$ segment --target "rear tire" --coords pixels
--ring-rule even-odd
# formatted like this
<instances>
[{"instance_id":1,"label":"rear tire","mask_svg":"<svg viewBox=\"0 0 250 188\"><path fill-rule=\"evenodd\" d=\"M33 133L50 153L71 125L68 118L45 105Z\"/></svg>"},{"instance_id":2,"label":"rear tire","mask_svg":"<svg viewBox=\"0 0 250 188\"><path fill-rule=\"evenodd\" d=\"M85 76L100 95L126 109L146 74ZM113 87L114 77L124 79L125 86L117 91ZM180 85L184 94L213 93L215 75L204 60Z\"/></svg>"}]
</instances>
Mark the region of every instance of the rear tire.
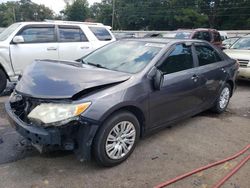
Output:
<instances>
[{"instance_id":1,"label":"rear tire","mask_svg":"<svg viewBox=\"0 0 250 188\"><path fill-rule=\"evenodd\" d=\"M100 129L95 137L94 141L93 150L96 161L99 165L107 167L111 167L119 164L126 160L130 155L133 151L139 139L140 131L140 125L137 119L131 112L121 111L114 114L106 120Z\"/></svg>"},{"instance_id":2,"label":"rear tire","mask_svg":"<svg viewBox=\"0 0 250 188\"><path fill-rule=\"evenodd\" d=\"M226 83L221 90L219 95L217 99L213 108L212 107L212 111L219 114L223 113L226 109L229 103L231 95L231 90L232 92L231 86L227 83Z\"/></svg>"},{"instance_id":3,"label":"rear tire","mask_svg":"<svg viewBox=\"0 0 250 188\"><path fill-rule=\"evenodd\" d=\"M1 93L5 90L7 83L7 78L5 73L1 68L0 71L0 94L3 94Z\"/></svg>"}]
</instances>

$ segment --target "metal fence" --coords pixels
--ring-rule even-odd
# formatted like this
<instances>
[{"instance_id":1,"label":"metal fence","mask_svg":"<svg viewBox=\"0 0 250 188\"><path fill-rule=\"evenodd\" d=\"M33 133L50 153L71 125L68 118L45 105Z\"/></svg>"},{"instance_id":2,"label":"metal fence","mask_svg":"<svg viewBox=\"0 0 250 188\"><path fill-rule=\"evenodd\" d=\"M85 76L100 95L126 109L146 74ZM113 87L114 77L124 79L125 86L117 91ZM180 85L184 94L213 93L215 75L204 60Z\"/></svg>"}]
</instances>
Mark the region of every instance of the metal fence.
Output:
<instances>
[{"instance_id":1,"label":"metal fence","mask_svg":"<svg viewBox=\"0 0 250 188\"><path fill-rule=\"evenodd\" d=\"M146 35L147 34L152 33L150 34L156 33L160 33L164 34L171 33L171 31L129 31L121 30L119 31L111 31L114 33L127 33L134 34L135 37L142 37ZM250 30L223 30L223 32L226 32L229 38L230 37L239 36L243 36L247 34L250 34Z\"/></svg>"}]
</instances>

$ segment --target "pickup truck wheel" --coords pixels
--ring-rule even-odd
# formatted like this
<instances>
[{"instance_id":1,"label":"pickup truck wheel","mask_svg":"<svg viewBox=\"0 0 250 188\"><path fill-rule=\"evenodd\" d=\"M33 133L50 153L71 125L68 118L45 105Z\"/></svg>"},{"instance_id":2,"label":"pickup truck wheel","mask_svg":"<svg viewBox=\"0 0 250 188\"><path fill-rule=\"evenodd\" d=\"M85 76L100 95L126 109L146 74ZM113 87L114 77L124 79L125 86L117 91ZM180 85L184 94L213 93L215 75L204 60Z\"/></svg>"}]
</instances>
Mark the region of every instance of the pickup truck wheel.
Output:
<instances>
[{"instance_id":1,"label":"pickup truck wheel","mask_svg":"<svg viewBox=\"0 0 250 188\"><path fill-rule=\"evenodd\" d=\"M0 94L5 90L7 83L7 78L3 70L1 68L0 71Z\"/></svg>"},{"instance_id":2,"label":"pickup truck wheel","mask_svg":"<svg viewBox=\"0 0 250 188\"><path fill-rule=\"evenodd\" d=\"M98 164L102 166L109 167L117 165L121 163L128 158L133 151L139 138L140 132L140 126L138 121L136 117L132 114L128 112L118 112L113 115L105 121L103 125L97 134L94 141L93 150L95 158Z\"/></svg>"},{"instance_id":3,"label":"pickup truck wheel","mask_svg":"<svg viewBox=\"0 0 250 188\"><path fill-rule=\"evenodd\" d=\"M219 97L218 97L214 106L212 109L212 111L213 111L220 114L221 113L223 113L226 109L229 103L230 99L231 90L231 86L230 85L226 83L223 87L221 91L220 92Z\"/></svg>"}]
</instances>

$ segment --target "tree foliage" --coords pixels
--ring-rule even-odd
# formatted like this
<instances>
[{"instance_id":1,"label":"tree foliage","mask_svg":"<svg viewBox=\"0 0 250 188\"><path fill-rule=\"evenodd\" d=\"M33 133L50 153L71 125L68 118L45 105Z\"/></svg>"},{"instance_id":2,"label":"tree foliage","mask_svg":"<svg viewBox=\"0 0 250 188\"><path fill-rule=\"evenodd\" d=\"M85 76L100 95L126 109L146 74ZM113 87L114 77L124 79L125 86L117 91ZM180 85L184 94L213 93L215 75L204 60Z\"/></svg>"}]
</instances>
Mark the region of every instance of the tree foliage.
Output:
<instances>
[{"instance_id":1,"label":"tree foliage","mask_svg":"<svg viewBox=\"0 0 250 188\"><path fill-rule=\"evenodd\" d=\"M103 0L99 3L95 3L90 7L87 0L63 0L66 4L65 10L60 11L61 15L53 16L53 11L42 5L38 5L30 1L32 0L22 0L20 1L13 1L0 4L0 27L5 27L16 21L26 21L35 20L40 21L46 18L66 19L67 20L77 21L94 20L112 26L113 3L115 4L114 9L114 29L133 30L172 30L180 28L186 28L209 27L219 29L250 29L250 0Z\"/></svg>"},{"instance_id":2,"label":"tree foliage","mask_svg":"<svg viewBox=\"0 0 250 188\"><path fill-rule=\"evenodd\" d=\"M83 21L88 18L89 13L88 4L87 0L76 0L71 4L67 3L66 8L64 11L64 13L66 17L67 20L82 21Z\"/></svg>"},{"instance_id":3,"label":"tree foliage","mask_svg":"<svg viewBox=\"0 0 250 188\"><path fill-rule=\"evenodd\" d=\"M94 3L90 8L90 17L93 18L99 22L100 22L107 25L111 25L112 21L112 0L103 0L102 3Z\"/></svg>"},{"instance_id":4,"label":"tree foliage","mask_svg":"<svg viewBox=\"0 0 250 188\"><path fill-rule=\"evenodd\" d=\"M22 0L20 1L13 1L5 3L0 4L0 27L5 27L15 22L26 21L41 21L45 19L52 19L53 17L53 11L43 5L39 5L31 2L31 0Z\"/></svg>"},{"instance_id":5,"label":"tree foliage","mask_svg":"<svg viewBox=\"0 0 250 188\"><path fill-rule=\"evenodd\" d=\"M124 0L115 0L115 15L114 19L115 23L114 28L119 29L138 30L142 29L147 30L170 30L180 28L212 27L219 29L250 29L250 0L175 0ZM95 3L90 9L91 16L99 22L105 22L105 24L111 25L112 5L112 0L104 0L100 3Z\"/></svg>"}]
</instances>

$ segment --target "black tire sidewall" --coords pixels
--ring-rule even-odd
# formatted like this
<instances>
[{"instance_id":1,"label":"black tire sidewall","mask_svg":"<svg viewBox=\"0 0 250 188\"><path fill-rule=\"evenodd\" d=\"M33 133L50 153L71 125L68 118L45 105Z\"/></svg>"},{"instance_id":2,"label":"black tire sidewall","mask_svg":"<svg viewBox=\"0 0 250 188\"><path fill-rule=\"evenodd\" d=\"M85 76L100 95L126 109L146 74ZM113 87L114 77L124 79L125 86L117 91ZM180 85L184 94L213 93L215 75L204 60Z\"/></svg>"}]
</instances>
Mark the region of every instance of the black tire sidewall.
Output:
<instances>
[{"instance_id":1,"label":"black tire sidewall","mask_svg":"<svg viewBox=\"0 0 250 188\"><path fill-rule=\"evenodd\" d=\"M0 71L0 94L5 90L7 83L7 78L3 70L1 68Z\"/></svg>"},{"instance_id":2,"label":"black tire sidewall","mask_svg":"<svg viewBox=\"0 0 250 188\"><path fill-rule=\"evenodd\" d=\"M94 142L93 149L95 157L96 160L98 164L102 166L111 167L119 164L126 160L131 154L133 151L139 139L140 135L140 126L139 122L135 116L132 113L124 111L121 111L114 114L104 122L104 123L100 129L95 137ZM133 146L127 155L122 158L117 160L111 159L108 156L105 149L105 146L107 138L110 132L115 125L122 121L127 121L132 122L136 130L136 135L135 142Z\"/></svg>"},{"instance_id":3,"label":"black tire sidewall","mask_svg":"<svg viewBox=\"0 0 250 188\"><path fill-rule=\"evenodd\" d=\"M227 83L222 87L222 89L220 91L218 98L217 98L215 106L213 110L218 113L222 113L227 109L230 99L230 97L227 104L224 108L222 108L220 106L220 98L221 94L224 89L224 88L228 88L231 95L231 90L232 90L230 85Z\"/></svg>"}]
</instances>

